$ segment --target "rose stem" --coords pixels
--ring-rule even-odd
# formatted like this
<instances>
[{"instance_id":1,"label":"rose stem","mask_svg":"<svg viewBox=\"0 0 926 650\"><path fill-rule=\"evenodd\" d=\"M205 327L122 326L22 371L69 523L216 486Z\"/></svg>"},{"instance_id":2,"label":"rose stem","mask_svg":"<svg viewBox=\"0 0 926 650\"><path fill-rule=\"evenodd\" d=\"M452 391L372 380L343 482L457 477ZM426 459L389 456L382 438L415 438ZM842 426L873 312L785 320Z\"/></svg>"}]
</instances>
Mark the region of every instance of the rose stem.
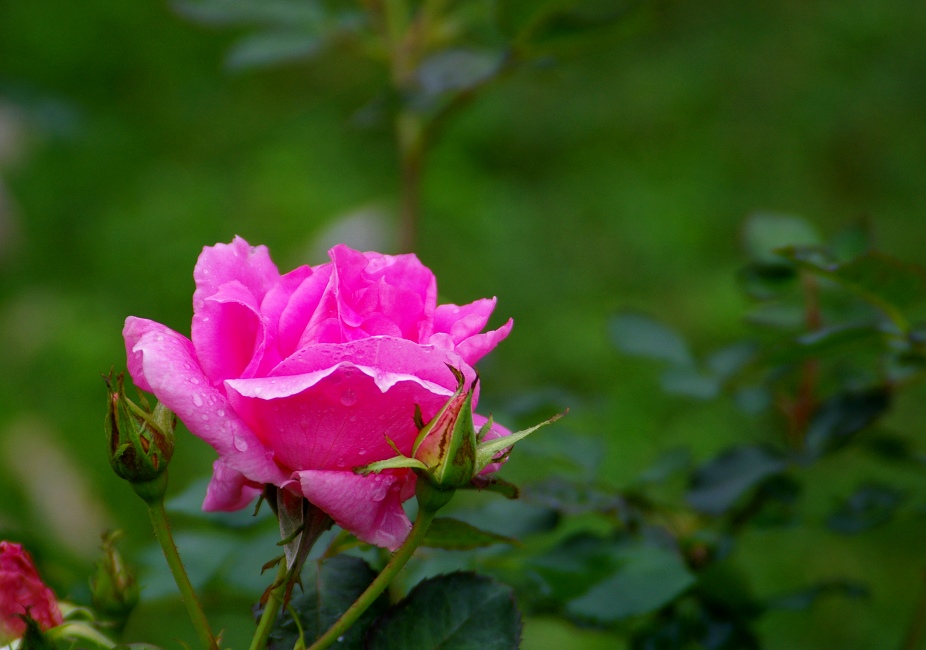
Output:
<instances>
[{"instance_id":1,"label":"rose stem","mask_svg":"<svg viewBox=\"0 0 926 650\"><path fill-rule=\"evenodd\" d=\"M287 573L287 564L284 558L280 560L275 585L270 592L256 631L250 646L250 650L260 650L266 647L269 636L283 602L288 583L286 579Z\"/></svg>"},{"instance_id":2,"label":"rose stem","mask_svg":"<svg viewBox=\"0 0 926 650\"><path fill-rule=\"evenodd\" d=\"M430 525L437 513L436 509L430 510L420 507L416 520L408 536L381 572L363 593L332 626L329 630L310 646L308 650L323 650L331 645L355 623L358 619L389 585L405 565L423 540Z\"/></svg>"},{"instance_id":3,"label":"rose stem","mask_svg":"<svg viewBox=\"0 0 926 650\"><path fill-rule=\"evenodd\" d=\"M155 535L160 545L172 574L180 592L188 613L203 647L212 650L218 650L218 645L188 577L171 534L169 523L164 506L162 493L160 498L145 499ZM166 472L162 476L166 482Z\"/></svg>"}]
</instances>

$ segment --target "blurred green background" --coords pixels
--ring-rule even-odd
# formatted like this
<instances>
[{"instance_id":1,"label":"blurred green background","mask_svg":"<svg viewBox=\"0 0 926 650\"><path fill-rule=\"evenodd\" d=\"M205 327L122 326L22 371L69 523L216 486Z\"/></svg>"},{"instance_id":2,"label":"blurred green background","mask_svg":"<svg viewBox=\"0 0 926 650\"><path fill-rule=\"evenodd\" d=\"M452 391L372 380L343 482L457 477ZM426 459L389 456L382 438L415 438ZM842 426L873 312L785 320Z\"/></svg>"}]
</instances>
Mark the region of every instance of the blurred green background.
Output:
<instances>
[{"instance_id":1,"label":"blurred green background","mask_svg":"<svg viewBox=\"0 0 926 650\"><path fill-rule=\"evenodd\" d=\"M699 348L718 345L747 332L735 276L744 259L739 247L740 223L756 209L805 215L828 233L852 218L869 217L883 250L909 261L923 262L926 213L926 5L895 0L752 3L724 0L696 3L664 0L644 3L616 26L552 45L548 56L488 89L453 119L427 161L418 254L439 278L442 300L460 303L495 294L499 300L494 326L513 316L514 333L481 366L484 405L497 410L551 390L571 413L565 423L540 435L594 437L605 442L601 478L620 487L668 447L685 443L700 459L732 442L757 440L763 434L730 405L693 403L659 394L652 367L618 356L607 336L607 321L620 307L646 310L686 332ZM206 30L178 18L164 2L112 0L0 0L0 537L27 541L59 594L86 599L86 580L103 527L123 527L135 554L151 540L141 502L111 474L103 450L104 385L98 374L125 366L121 329L126 315L145 316L189 332L193 265L202 247L238 236L269 247L280 269L325 261L325 248L342 238L356 246L395 252L396 158L390 129L355 118L382 82L382 71L354 55L331 50L315 60L266 71L229 74L222 61L237 32ZM759 594L772 595L820 578L849 577L870 583L869 600L825 599L808 612L773 614L760 627L768 648L897 648L922 584L924 518L910 512L869 535L849 538L783 529L750 532L738 553ZM860 478L886 472L860 456L822 467L804 498L810 523ZM534 618L526 624L524 648L615 648L610 635ZM193 437L182 437L171 469L173 494L209 473L213 452ZM923 441L922 388L902 395L888 424ZM151 619L183 619L174 604L161 601L145 610ZM512 477L530 476L530 453L509 463ZM921 495L922 476L893 476ZM152 640L171 647L183 623Z\"/></svg>"}]
</instances>

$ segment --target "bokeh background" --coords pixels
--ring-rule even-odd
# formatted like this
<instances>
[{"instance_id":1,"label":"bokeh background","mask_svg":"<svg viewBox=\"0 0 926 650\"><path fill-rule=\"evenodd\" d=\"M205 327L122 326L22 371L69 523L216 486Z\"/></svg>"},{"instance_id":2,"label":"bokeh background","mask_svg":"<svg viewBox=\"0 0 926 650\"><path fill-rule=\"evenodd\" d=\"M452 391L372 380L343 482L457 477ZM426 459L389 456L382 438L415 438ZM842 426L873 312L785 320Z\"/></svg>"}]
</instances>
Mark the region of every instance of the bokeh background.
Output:
<instances>
[{"instance_id":1,"label":"bokeh background","mask_svg":"<svg viewBox=\"0 0 926 650\"><path fill-rule=\"evenodd\" d=\"M700 459L732 442L755 440L752 422L724 401L707 404L661 395L651 366L619 356L608 336L608 320L622 307L647 311L685 332L697 349L714 347L748 332L737 282L742 219L756 210L804 215L828 234L852 219L869 218L881 249L911 262L924 262L926 217L926 5L895 0L755 3L646 1L614 26L552 44L546 56L489 88L450 121L427 161L417 255L437 274L442 302L499 296L494 326L513 316L515 331L481 366L484 404L514 420L540 402L572 409L565 423L538 436L568 436L602 445L599 478L619 488L664 450L682 443ZM0 536L28 542L59 594L82 600L102 529L123 527L131 558L144 556L150 537L141 502L111 474L103 451L104 386L99 374L125 365L120 331L126 315L141 315L189 332L193 265L202 247L240 235L253 244L266 244L281 269L324 261L327 247L339 241L396 253L396 155L389 127L363 117L384 72L359 57L334 49L309 62L231 74L222 62L237 33L194 26L158 0L0 0ZM922 551L926 520L913 509L868 536L853 538L789 529L751 532L738 552L758 594L776 594L818 578L848 577L869 583L870 599L824 599L809 611L776 613L760 628L768 648L896 648L913 613L926 562ZM528 619L524 648L614 648L614 637L549 618ZM860 476L879 471L861 457L821 469L806 497L806 518L812 522ZM171 494L179 494L209 473L212 451L184 434L171 468ZM142 612L165 646L187 633L175 603L158 598ZM925 391L916 388L898 400L889 425L923 440ZM534 459L528 451L505 469L515 477L529 477ZM899 476L920 494L922 476ZM239 628L228 613L231 639Z\"/></svg>"}]
</instances>

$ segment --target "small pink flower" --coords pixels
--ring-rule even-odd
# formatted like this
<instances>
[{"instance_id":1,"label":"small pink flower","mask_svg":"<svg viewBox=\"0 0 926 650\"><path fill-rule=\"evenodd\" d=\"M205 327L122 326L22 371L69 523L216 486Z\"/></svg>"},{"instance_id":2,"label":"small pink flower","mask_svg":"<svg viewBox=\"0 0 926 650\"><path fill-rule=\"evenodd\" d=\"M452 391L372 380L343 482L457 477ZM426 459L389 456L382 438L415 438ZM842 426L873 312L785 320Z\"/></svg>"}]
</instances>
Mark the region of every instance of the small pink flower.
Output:
<instances>
[{"instance_id":1,"label":"small pink flower","mask_svg":"<svg viewBox=\"0 0 926 650\"><path fill-rule=\"evenodd\" d=\"M300 493L363 541L395 550L412 527L400 504L414 494L415 475L410 469L390 470L377 475L359 476L352 469L396 456L386 437L409 454L417 433L413 417L416 403L427 422L455 391L458 382L447 365L461 370L469 386L475 378L474 364L509 334L513 322L481 334L494 308L495 299L481 299L467 305L437 305L436 277L413 255L390 256L372 252L362 253L339 244L329 252L332 262L313 267L303 266L281 276L264 246L253 247L237 236L232 243L204 248L195 269L191 339L150 320L128 317L124 330L129 370L138 387L152 392L198 436L214 447L219 454L203 508L210 510L233 510L245 507L267 482ZM498 425L487 435L490 439L510 433ZM486 419L474 416L478 427Z\"/></svg>"},{"instance_id":2,"label":"small pink flower","mask_svg":"<svg viewBox=\"0 0 926 650\"><path fill-rule=\"evenodd\" d=\"M25 633L26 625L22 617L27 615L37 622L41 630L47 630L62 623L62 615L53 593L41 580L30 556L19 544L0 540L0 643L21 637Z\"/></svg>"}]
</instances>

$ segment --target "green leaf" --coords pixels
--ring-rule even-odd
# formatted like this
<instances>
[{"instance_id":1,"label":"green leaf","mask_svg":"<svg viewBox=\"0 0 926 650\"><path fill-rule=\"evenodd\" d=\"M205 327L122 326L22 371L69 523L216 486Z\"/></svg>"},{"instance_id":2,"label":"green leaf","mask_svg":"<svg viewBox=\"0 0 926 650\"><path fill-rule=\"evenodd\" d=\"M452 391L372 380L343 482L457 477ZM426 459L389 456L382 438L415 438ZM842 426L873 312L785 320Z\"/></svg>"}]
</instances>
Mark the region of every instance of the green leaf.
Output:
<instances>
[{"instance_id":1,"label":"green leaf","mask_svg":"<svg viewBox=\"0 0 926 650\"><path fill-rule=\"evenodd\" d=\"M191 21L217 26L257 24L285 28L290 28L319 24L324 18L324 12L318 1L308 0L174 0L171 4L174 11Z\"/></svg>"},{"instance_id":2,"label":"green leaf","mask_svg":"<svg viewBox=\"0 0 926 650\"><path fill-rule=\"evenodd\" d=\"M901 310L926 298L926 271L921 267L901 261L877 252L870 252L841 264L835 262L820 248L789 248L778 252L806 271L834 282L880 309L903 331L909 326Z\"/></svg>"},{"instance_id":3,"label":"green leaf","mask_svg":"<svg viewBox=\"0 0 926 650\"><path fill-rule=\"evenodd\" d=\"M614 574L595 585L580 597L569 602L566 609L569 614L602 623L612 623L633 616L645 614L659 609L670 602L694 584L696 580L677 553L657 546L640 543L620 549L616 558L621 565Z\"/></svg>"},{"instance_id":4,"label":"green leaf","mask_svg":"<svg viewBox=\"0 0 926 650\"><path fill-rule=\"evenodd\" d=\"M822 240L817 230L806 220L797 216L769 213L756 213L748 217L744 225L743 236L745 249L752 259L762 264L780 265L783 259L776 251L787 246L815 246L821 244Z\"/></svg>"},{"instance_id":5,"label":"green leaf","mask_svg":"<svg viewBox=\"0 0 926 650\"><path fill-rule=\"evenodd\" d=\"M306 562L302 577L303 592L296 590L288 608L279 617L271 633L268 648L272 650L292 650L299 638L300 624L305 635L306 647L323 634L362 593L376 577L376 573L362 559L340 555L329 559ZM337 647L347 650L362 650L364 634L373 621L388 607L388 599L382 595L338 641ZM293 611L298 618L299 625L293 617Z\"/></svg>"},{"instance_id":6,"label":"green leaf","mask_svg":"<svg viewBox=\"0 0 926 650\"><path fill-rule=\"evenodd\" d=\"M708 514L719 515L727 511L748 491L766 479L782 472L786 466L784 459L778 454L762 446L751 445L732 448L700 467L693 476L691 488L687 494L687 500L695 509Z\"/></svg>"},{"instance_id":7,"label":"green leaf","mask_svg":"<svg viewBox=\"0 0 926 650\"><path fill-rule=\"evenodd\" d=\"M619 350L627 355L661 360L680 366L693 366L693 358L685 341L678 333L662 323L643 315L628 312L615 316L610 323L610 332L612 340Z\"/></svg>"},{"instance_id":8,"label":"green leaf","mask_svg":"<svg viewBox=\"0 0 926 650\"><path fill-rule=\"evenodd\" d=\"M548 597L561 604L580 597L595 585L615 572L619 565L616 555L617 543L613 540L586 533L581 533L570 536L545 553L527 560L526 566L530 574L537 575L543 582Z\"/></svg>"},{"instance_id":9,"label":"green leaf","mask_svg":"<svg viewBox=\"0 0 926 650\"><path fill-rule=\"evenodd\" d=\"M366 650L508 650L519 647L521 635L521 619L511 589L489 578L472 573L460 572L424 580L412 590L409 595L376 621L370 629L364 646Z\"/></svg>"},{"instance_id":10,"label":"green leaf","mask_svg":"<svg viewBox=\"0 0 926 650\"><path fill-rule=\"evenodd\" d=\"M771 598L766 603L766 608L771 609L799 611L808 609L818 600L822 597L834 595L855 599L870 597L870 592L867 586L863 583L847 580L829 580L801 590Z\"/></svg>"},{"instance_id":11,"label":"green leaf","mask_svg":"<svg viewBox=\"0 0 926 650\"><path fill-rule=\"evenodd\" d=\"M892 486L879 483L870 483L859 488L842 503L836 512L827 518L827 526L834 531L844 534L856 534L877 527L889 521L906 496L904 492Z\"/></svg>"},{"instance_id":12,"label":"green leaf","mask_svg":"<svg viewBox=\"0 0 926 650\"><path fill-rule=\"evenodd\" d=\"M642 483L661 483L680 472L685 470L690 466L692 461L690 450L686 447L676 447L661 454L652 465L642 472L637 478L637 482Z\"/></svg>"},{"instance_id":13,"label":"green leaf","mask_svg":"<svg viewBox=\"0 0 926 650\"><path fill-rule=\"evenodd\" d=\"M886 387L878 386L862 392L847 392L836 395L825 402L817 409L808 427L805 443L806 453L811 460L842 447L846 444L858 433L870 425L886 413L891 404L891 393Z\"/></svg>"},{"instance_id":14,"label":"green leaf","mask_svg":"<svg viewBox=\"0 0 926 650\"><path fill-rule=\"evenodd\" d=\"M851 350L862 349L872 347L885 341L885 334L876 324L867 324L855 325L840 325L813 331L782 343L769 352L766 359L769 364L776 365L792 364L810 358L818 358L826 355L843 354Z\"/></svg>"},{"instance_id":15,"label":"green leaf","mask_svg":"<svg viewBox=\"0 0 926 650\"><path fill-rule=\"evenodd\" d=\"M249 35L236 42L227 53L225 63L227 68L234 71L270 67L276 65L310 58L318 54L324 46L325 41L317 35L290 31L272 31Z\"/></svg>"},{"instance_id":16,"label":"green leaf","mask_svg":"<svg viewBox=\"0 0 926 650\"><path fill-rule=\"evenodd\" d=\"M701 400L709 400L717 397L721 390L721 382L717 377L704 373L697 369L685 367L674 367L666 370L661 377L661 387L667 394L684 396Z\"/></svg>"},{"instance_id":17,"label":"green leaf","mask_svg":"<svg viewBox=\"0 0 926 650\"><path fill-rule=\"evenodd\" d=\"M798 274L793 264L780 260L776 262L751 262L740 270L737 277L740 287L747 296L753 299L763 301L781 297L787 292L795 287Z\"/></svg>"},{"instance_id":18,"label":"green leaf","mask_svg":"<svg viewBox=\"0 0 926 650\"><path fill-rule=\"evenodd\" d=\"M428 530L422 545L428 547L452 550L464 550L478 548L498 543L519 544L516 540L506 536L482 530L462 521L451 518L436 518Z\"/></svg>"},{"instance_id":19,"label":"green leaf","mask_svg":"<svg viewBox=\"0 0 926 650\"><path fill-rule=\"evenodd\" d=\"M524 502L541 504L564 514L574 515L590 512L613 512L619 509L623 502L621 496L611 491L601 490L582 482L572 481L559 477L552 477L526 486L523 492L523 498Z\"/></svg>"},{"instance_id":20,"label":"green leaf","mask_svg":"<svg viewBox=\"0 0 926 650\"><path fill-rule=\"evenodd\" d=\"M445 93L470 90L493 78L504 68L505 54L499 51L467 49L448 49L436 53L422 61L416 72L418 85L421 95L421 100L426 102Z\"/></svg>"}]
</instances>

